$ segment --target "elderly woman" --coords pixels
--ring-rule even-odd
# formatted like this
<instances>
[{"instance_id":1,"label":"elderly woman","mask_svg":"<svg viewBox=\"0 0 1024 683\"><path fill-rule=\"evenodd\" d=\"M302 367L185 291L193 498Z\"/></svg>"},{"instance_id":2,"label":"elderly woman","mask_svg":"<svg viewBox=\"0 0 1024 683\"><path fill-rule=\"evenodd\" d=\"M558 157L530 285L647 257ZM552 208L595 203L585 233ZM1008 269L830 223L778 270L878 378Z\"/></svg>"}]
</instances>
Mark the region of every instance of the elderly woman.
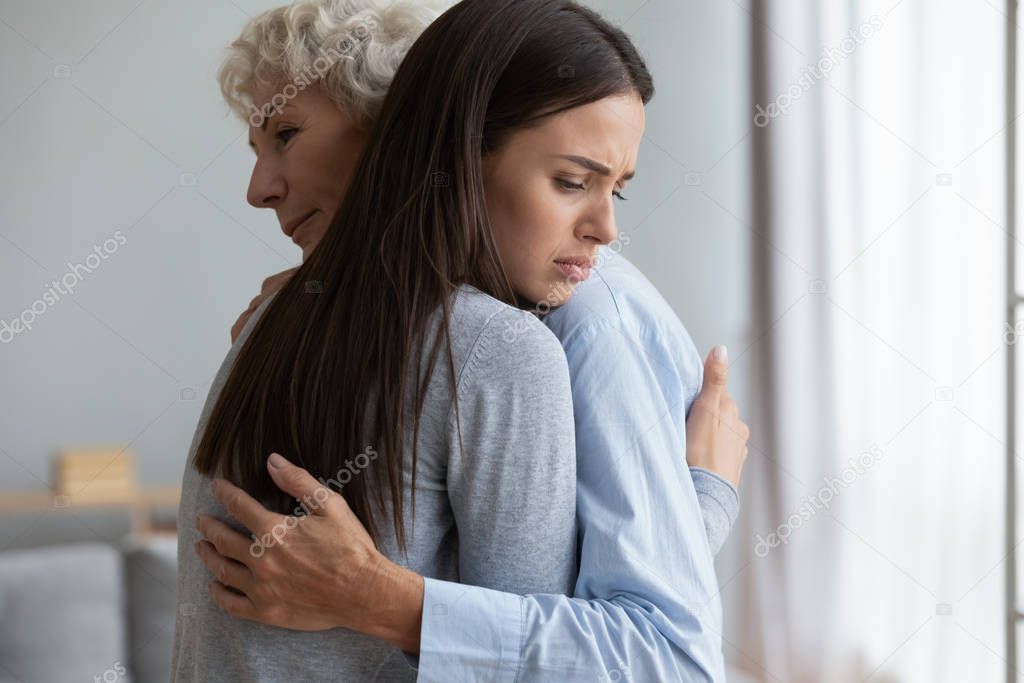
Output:
<instances>
[{"instance_id":1,"label":"elderly woman","mask_svg":"<svg viewBox=\"0 0 1024 683\"><path fill-rule=\"evenodd\" d=\"M214 385L192 446L198 471L187 470L181 514L179 600L196 608L176 626L175 673L180 678L412 680L416 652L423 680L632 677L636 680L721 679L720 610L711 560L736 515L736 491L748 434L725 390L725 359L709 358L706 386L684 433L684 418L700 384L700 364L687 334L653 287L619 255L609 259L571 296L616 232L611 204L632 175L651 81L626 37L572 2L461 2L419 40L382 101L405 51L433 13L408 4L306 2L259 16L245 29L220 75L225 94L247 120L257 161L248 193L251 204L275 210L284 232L303 249L304 267L272 278L232 332L240 334ZM371 369L336 387L349 402L382 386L400 387L394 407L378 396L376 406L400 416L403 396L416 394L373 357L398 353L386 330L424 341L439 319L450 345L418 399L426 407L398 438L378 422L382 452L354 449L362 432L350 430L348 442L324 430L362 423L373 414L314 401L347 367ZM501 308L500 300L542 312L565 349L575 411L577 499L566 506L568 462L560 459L573 425L535 318ZM580 541L576 599L555 594L577 551L564 510L578 506ZM209 595L199 590L211 576L195 559L190 519L202 515L199 557L217 578ZM268 450L277 450L305 466L255 467ZM289 496L316 502L299 518L280 513ZM235 480L218 483L217 503L203 489L199 473ZM424 316L391 297L396 290L409 299L425 298ZM298 404L275 415L264 396L280 396ZM223 513L235 515L261 543L252 544ZM363 454L341 470L330 452ZM316 352L326 347L343 356L335 365ZM342 498L312 477L344 489ZM446 391L445 375L461 378Z\"/></svg>"}]
</instances>

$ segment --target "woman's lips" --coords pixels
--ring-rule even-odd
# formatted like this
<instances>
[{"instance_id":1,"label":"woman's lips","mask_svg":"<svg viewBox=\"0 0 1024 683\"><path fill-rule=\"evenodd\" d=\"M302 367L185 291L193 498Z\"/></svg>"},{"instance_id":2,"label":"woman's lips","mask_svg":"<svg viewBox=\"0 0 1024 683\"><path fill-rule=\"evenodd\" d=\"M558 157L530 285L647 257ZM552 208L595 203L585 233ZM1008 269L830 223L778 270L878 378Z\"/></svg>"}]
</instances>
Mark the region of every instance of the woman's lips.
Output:
<instances>
[{"instance_id":1,"label":"woman's lips","mask_svg":"<svg viewBox=\"0 0 1024 683\"><path fill-rule=\"evenodd\" d=\"M574 260L567 260L555 261L555 266L562 272L566 279L578 282L582 282L588 279L591 267L589 263L585 261L573 259Z\"/></svg>"},{"instance_id":2,"label":"woman's lips","mask_svg":"<svg viewBox=\"0 0 1024 683\"><path fill-rule=\"evenodd\" d=\"M315 216L317 212L314 211L296 227L292 233L292 242L300 247L303 240L303 230L309 223L311 218Z\"/></svg>"}]
</instances>

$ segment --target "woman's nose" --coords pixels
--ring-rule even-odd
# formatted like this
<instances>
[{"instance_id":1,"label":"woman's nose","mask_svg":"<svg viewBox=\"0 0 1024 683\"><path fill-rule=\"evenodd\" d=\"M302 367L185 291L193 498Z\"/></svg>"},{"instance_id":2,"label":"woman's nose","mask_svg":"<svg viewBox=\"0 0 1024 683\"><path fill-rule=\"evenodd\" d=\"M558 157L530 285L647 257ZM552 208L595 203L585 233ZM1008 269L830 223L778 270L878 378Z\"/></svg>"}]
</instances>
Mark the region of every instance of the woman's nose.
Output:
<instances>
[{"instance_id":1,"label":"woman's nose","mask_svg":"<svg viewBox=\"0 0 1024 683\"><path fill-rule=\"evenodd\" d=\"M282 200L286 193L286 184L282 176L272 164L262 162L258 160L254 167L247 193L247 202L255 208L272 208Z\"/></svg>"},{"instance_id":2,"label":"woman's nose","mask_svg":"<svg viewBox=\"0 0 1024 683\"><path fill-rule=\"evenodd\" d=\"M594 211L581 226L578 235L585 240L595 242L601 245L607 244L615 240L618 235L617 224L615 218L613 202L609 196L608 202L603 202L600 207L595 207Z\"/></svg>"}]
</instances>

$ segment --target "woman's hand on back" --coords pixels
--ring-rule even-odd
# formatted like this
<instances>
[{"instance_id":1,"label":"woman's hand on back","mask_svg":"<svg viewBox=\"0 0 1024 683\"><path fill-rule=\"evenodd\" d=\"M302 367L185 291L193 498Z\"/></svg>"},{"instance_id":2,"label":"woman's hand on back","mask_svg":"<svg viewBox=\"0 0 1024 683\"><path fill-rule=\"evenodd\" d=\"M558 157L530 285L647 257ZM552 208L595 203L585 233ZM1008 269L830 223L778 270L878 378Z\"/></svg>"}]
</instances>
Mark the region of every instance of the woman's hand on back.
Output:
<instances>
[{"instance_id":1,"label":"woman's hand on back","mask_svg":"<svg viewBox=\"0 0 1024 683\"><path fill-rule=\"evenodd\" d=\"M686 423L686 458L689 466L703 468L723 477L738 488L742 470L748 451L747 444L750 434L749 427L740 419L738 405L729 395L726 388L728 375L727 354L725 346L714 348L705 360L703 385L700 394L693 404Z\"/></svg>"},{"instance_id":2,"label":"woman's hand on back","mask_svg":"<svg viewBox=\"0 0 1024 683\"><path fill-rule=\"evenodd\" d=\"M252 314L268 297L281 289L300 267L298 266L292 268L271 276L265 279L262 284L260 294L253 298L250 303L248 308L241 314L230 330L232 344L236 341L241 331Z\"/></svg>"},{"instance_id":3,"label":"woman's hand on back","mask_svg":"<svg viewBox=\"0 0 1024 683\"><path fill-rule=\"evenodd\" d=\"M387 641L408 652L418 653L424 588L423 577L388 560L375 546L372 539L341 495L318 482L309 472L283 459L271 458L267 469L279 488L299 500L309 513L298 517L274 513L227 480L214 480L212 491L228 513L254 535L251 540L221 520L204 514L196 520L202 538L196 545L195 551L216 579L209 584L212 600L231 616L292 630L317 631L344 626Z\"/></svg>"}]
</instances>

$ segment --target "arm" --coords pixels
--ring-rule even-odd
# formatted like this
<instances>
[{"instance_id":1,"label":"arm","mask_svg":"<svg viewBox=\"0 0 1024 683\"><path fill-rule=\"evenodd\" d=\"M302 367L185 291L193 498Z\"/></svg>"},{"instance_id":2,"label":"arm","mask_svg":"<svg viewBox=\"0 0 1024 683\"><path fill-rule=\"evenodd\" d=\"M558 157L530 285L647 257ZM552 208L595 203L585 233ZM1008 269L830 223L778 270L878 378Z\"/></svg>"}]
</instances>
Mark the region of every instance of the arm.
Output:
<instances>
[{"instance_id":1,"label":"arm","mask_svg":"<svg viewBox=\"0 0 1024 683\"><path fill-rule=\"evenodd\" d=\"M668 405L642 346L611 324L598 324L583 331L565 344L572 376L578 447L577 480L578 519L580 527L580 570L574 598L555 595L515 596L470 586L425 580L419 681L473 681L488 673L492 680L638 680L724 681L724 666L721 650L721 609L712 558L693 481L685 462L685 439L669 415L680 407ZM497 679L491 666L498 659L506 663Z\"/></svg>"},{"instance_id":2,"label":"arm","mask_svg":"<svg viewBox=\"0 0 1024 683\"><path fill-rule=\"evenodd\" d=\"M449 464L448 487L458 531L460 582L447 585L472 584L501 597L516 622L519 618L518 593L570 593L576 573L576 455L571 393L566 359L556 337L534 317L515 310L517 328L522 331L511 344L499 336L505 324L491 324L478 343L460 379L458 395L463 447L462 456L455 447ZM485 642L478 641L472 624L462 622L460 615L475 608L456 599L427 602L421 599L415 625L421 629L420 615L426 611L460 632L459 639L448 642L433 641L439 648L425 653L420 640L418 652L430 668L459 670L458 675L439 673L439 680L512 680L519 668L518 636L508 623L496 626L502 634L484 634ZM482 645L487 655L476 659L472 646ZM449 438L457 444L458 433L453 419ZM462 669L464 658L474 658L472 668ZM410 663L416 666L416 656L409 656Z\"/></svg>"},{"instance_id":3,"label":"arm","mask_svg":"<svg viewBox=\"0 0 1024 683\"><path fill-rule=\"evenodd\" d=\"M458 383L458 425L453 411L449 425L448 493L458 534L459 581L519 593L542 592L570 593L576 572L576 458L572 400L567 362L556 336L529 313L508 309L496 315L482 332L466 362ZM505 342L500 336L510 318L524 329L513 344Z\"/></svg>"},{"instance_id":4,"label":"arm","mask_svg":"<svg viewBox=\"0 0 1024 683\"><path fill-rule=\"evenodd\" d=\"M700 467L689 467L697 496L706 535L713 555L717 555L729 534L738 515L739 501L736 488L722 476ZM435 627L439 618L447 618L449 602L468 600L460 609L496 609L512 615L523 608L516 595L494 591L478 591L472 588L462 591L457 584L429 580L425 598L430 607L426 612L428 623L416 622L413 627L421 630L419 634ZM519 633L513 626L511 619L508 623L509 628L498 642L514 642ZM460 656L464 658L467 654L450 656L442 655L445 661L440 662L440 666L461 666ZM514 659L514 653L498 650L495 660ZM417 608L424 599L424 594L418 594ZM423 679L427 680L432 672L424 671Z\"/></svg>"}]
</instances>

